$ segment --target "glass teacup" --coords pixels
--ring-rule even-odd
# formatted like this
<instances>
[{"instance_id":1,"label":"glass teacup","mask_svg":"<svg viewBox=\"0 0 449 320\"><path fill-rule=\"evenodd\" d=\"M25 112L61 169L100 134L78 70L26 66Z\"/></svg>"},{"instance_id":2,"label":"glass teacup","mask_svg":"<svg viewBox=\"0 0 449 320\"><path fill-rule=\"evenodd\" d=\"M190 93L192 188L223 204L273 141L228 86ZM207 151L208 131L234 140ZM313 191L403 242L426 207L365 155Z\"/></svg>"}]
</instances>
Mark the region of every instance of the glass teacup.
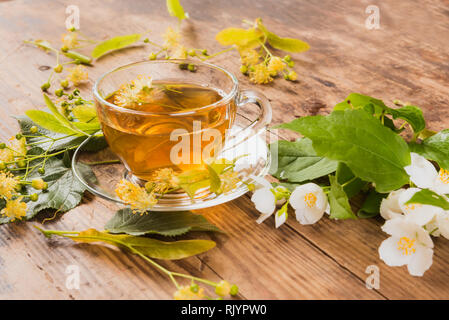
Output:
<instances>
[{"instance_id":1,"label":"glass teacup","mask_svg":"<svg viewBox=\"0 0 449 320\"><path fill-rule=\"evenodd\" d=\"M222 68L208 63L185 60L154 60L134 63L117 68L99 78L94 87L95 104L104 135L111 149L121 160L126 168L132 176L144 181L148 181L156 170L167 168L180 172L200 167L211 158L215 158L223 151L223 147L229 139L237 140L235 130L230 134L238 110L248 103L259 105L260 116L249 125L253 131L265 127L271 120L271 108L267 99L260 93L244 90L240 92L238 81L234 75ZM150 77L153 85L158 88L158 98L149 110L138 105L134 108L125 108L117 103L114 96L123 85L134 81L140 77ZM189 64L194 64L195 69L193 73L184 67Z\"/></svg>"}]
</instances>

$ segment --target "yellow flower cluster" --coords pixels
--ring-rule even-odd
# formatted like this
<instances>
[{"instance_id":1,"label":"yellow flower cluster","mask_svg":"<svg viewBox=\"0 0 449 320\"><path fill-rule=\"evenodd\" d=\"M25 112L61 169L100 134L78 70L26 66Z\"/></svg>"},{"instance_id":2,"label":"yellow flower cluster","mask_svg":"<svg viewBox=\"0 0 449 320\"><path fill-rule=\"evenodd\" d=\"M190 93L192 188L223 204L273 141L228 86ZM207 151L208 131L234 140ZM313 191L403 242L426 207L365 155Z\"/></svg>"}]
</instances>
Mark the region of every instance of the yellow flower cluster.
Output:
<instances>
[{"instance_id":1,"label":"yellow flower cluster","mask_svg":"<svg viewBox=\"0 0 449 320\"><path fill-rule=\"evenodd\" d=\"M245 49L247 50L242 50L239 52L240 54L242 64L248 66L254 65L258 63L260 57L256 50L252 49Z\"/></svg>"},{"instance_id":2,"label":"yellow flower cluster","mask_svg":"<svg viewBox=\"0 0 449 320\"><path fill-rule=\"evenodd\" d=\"M122 85L118 91L114 96L114 103L119 106L126 108L134 108L136 104L138 104L146 101L146 98L148 98L148 94L152 91L152 81L151 77L147 76L138 76L138 78L134 80L130 83Z\"/></svg>"},{"instance_id":3,"label":"yellow flower cluster","mask_svg":"<svg viewBox=\"0 0 449 320\"><path fill-rule=\"evenodd\" d=\"M204 289L199 287L196 291L195 293L191 288L190 286L181 286L174 294L174 299L177 300L200 300L205 298Z\"/></svg>"},{"instance_id":4,"label":"yellow flower cluster","mask_svg":"<svg viewBox=\"0 0 449 320\"><path fill-rule=\"evenodd\" d=\"M75 32L70 32L66 34L63 34L61 37L61 41L64 47L68 48L66 49L71 49L77 46L79 42L78 41L78 34Z\"/></svg>"},{"instance_id":5,"label":"yellow flower cluster","mask_svg":"<svg viewBox=\"0 0 449 320\"><path fill-rule=\"evenodd\" d=\"M16 190L20 183L18 179L11 174L3 171L1 171L0 174L0 197L7 198L5 199L9 200L16 194Z\"/></svg>"},{"instance_id":6,"label":"yellow flower cluster","mask_svg":"<svg viewBox=\"0 0 449 320\"><path fill-rule=\"evenodd\" d=\"M6 202L6 206L3 210L2 208L1 214L6 217L11 218L11 221L18 219L20 220L21 218L26 216L27 207L27 203L20 201L24 198L23 197L19 197L14 200L9 200Z\"/></svg>"},{"instance_id":7,"label":"yellow flower cluster","mask_svg":"<svg viewBox=\"0 0 449 320\"><path fill-rule=\"evenodd\" d=\"M134 213L138 213L143 214L150 209L157 203L157 199L155 197L153 193L149 193L143 188L127 180L121 180L117 186L115 191L119 198L123 201L130 206Z\"/></svg>"},{"instance_id":8,"label":"yellow flower cluster","mask_svg":"<svg viewBox=\"0 0 449 320\"><path fill-rule=\"evenodd\" d=\"M163 46L168 49L174 49L180 45L180 39L181 37L179 32L174 30L172 27L168 27L163 35L164 43L164 45Z\"/></svg>"},{"instance_id":9,"label":"yellow flower cluster","mask_svg":"<svg viewBox=\"0 0 449 320\"><path fill-rule=\"evenodd\" d=\"M21 139L16 139L15 137L11 137L9 144L9 147L6 147L2 149L0 149L0 161L7 162L12 162L15 160L22 158L26 155L27 150L26 145L26 139L22 137Z\"/></svg>"},{"instance_id":10,"label":"yellow flower cluster","mask_svg":"<svg viewBox=\"0 0 449 320\"><path fill-rule=\"evenodd\" d=\"M146 190L149 192L153 192L157 194L163 194L167 192L171 189L176 189L179 185L179 179L173 169L169 168L163 168L156 171L153 175L151 179L146 185Z\"/></svg>"},{"instance_id":11,"label":"yellow flower cluster","mask_svg":"<svg viewBox=\"0 0 449 320\"><path fill-rule=\"evenodd\" d=\"M224 172L224 173L220 175L221 183L220 190L222 193L226 193L233 190L241 180L238 176L238 172L231 170L229 170Z\"/></svg>"},{"instance_id":12,"label":"yellow flower cluster","mask_svg":"<svg viewBox=\"0 0 449 320\"><path fill-rule=\"evenodd\" d=\"M264 62L258 64L257 65L251 66L249 74L250 78L250 81L257 84L265 84L270 82L274 80L273 79L271 75L271 73L268 68Z\"/></svg>"},{"instance_id":13,"label":"yellow flower cluster","mask_svg":"<svg viewBox=\"0 0 449 320\"><path fill-rule=\"evenodd\" d=\"M76 67L70 68L68 69L69 73L67 76L67 80L71 81L75 86L79 85L80 83L85 81L88 80L88 75L87 68L81 65L77 65Z\"/></svg>"}]
</instances>

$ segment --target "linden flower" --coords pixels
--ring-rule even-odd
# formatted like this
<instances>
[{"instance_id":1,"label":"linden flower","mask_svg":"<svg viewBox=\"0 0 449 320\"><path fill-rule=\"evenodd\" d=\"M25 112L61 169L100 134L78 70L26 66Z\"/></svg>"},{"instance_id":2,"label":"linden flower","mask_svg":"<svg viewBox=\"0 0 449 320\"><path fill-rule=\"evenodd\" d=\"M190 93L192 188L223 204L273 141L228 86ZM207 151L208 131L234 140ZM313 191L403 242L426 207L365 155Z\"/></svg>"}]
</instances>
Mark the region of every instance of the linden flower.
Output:
<instances>
[{"instance_id":1,"label":"linden flower","mask_svg":"<svg viewBox=\"0 0 449 320\"><path fill-rule=\"evenodd\" d=\"M18 179L19 178L13 177L11 173L1 172L0 173L0 196L7 199L11 199L16 192L16 188L20 183Z\"/></svg>"},{"instance_id":2,"label":"linden flower","mask_svg":"<svg viewBox=\"0 0 449 320\"><path fill-rule=\"evenodd\" d=\"M412 152L411 155L411 165L404 167L405 171L409 174L411 180L417 187L422 188L426 188L430 189L439 194L449 194L449 171L442 169L438 172L437 171L432 163L423 157L417 154Z\"/></svg>"},{"instance_id":3,"label":"linden flower","mask_svg":"<svg viewBox=\"0 0 449 320\"><path fill-rule=\"evenodd\" d=\"M173 189L178 187L179 182L179 178L177 178L174 170L170 168L163 168L156 171L153 175L151 179L146 185L147 191L148 191L160 194L166 193L168 190Z\"/></svg>"},{"instance_id":4,"label":"linden flower","mask_svg":"<svg viewBox=\"0 0 449 320\"><path fill-rule=\"evenodd\" d=\"M77 44L78 46L78 34L75 32L71 32L67 34L63 34L61 37L61 39L63 46L64 46L70 49L70 48L74 48Z\"/></svg>"},{"instance_id":5,"label":"linden flower","mask_svg":"<svg viewBox=\"0 0 449 320\"><path fill-rule=\"evenodd\" d=\"M26 144L26 140L24 137L19 140L18 141L15 137L11 137L9 144L9 148L5 148L0 150L0 160L4 162L12 162L17 158L21 158L25 156L27 152Z\"/></svg>"},{"instance_id":6,"label":"linden flower","mask_svg":"<svg viewBox=\"0 0 449 320\"><path fill-rule=\"evenodd\" d=\"M204 290L203 288L199 288L197 292L192 291L192 289L188 286L181 286L174 294L174 299L177 300L200 300L205 298Z\"/></svg>"},{"instance_id":7,"label":"linden flower","mask_svg":"<svg viewBox=\"0 0 449 320\"><path fill-rule=\"evenodd\" d=\"M132 107L134 104L139 103L140 99L140 95L141 89L131 84L125 84L127 85L122 85L116 95L114 95L114 103L119 106L124 108L128 107Z\"/></svg>"},{"instance_id":8,"label":"linden flower","mask_svg":"<svg viewBox=\"0 0 449 320\"><path fill-rule=\"evenodd\" d=\"M270 72L264 62L258 64L253 66L251 71L250 72L250 81L257 84L266 84L274 80L271 76Z\"/></svg>"},{"instance_id":9,"label":"linden flower","mask_svg":"<svg viewBox=\"0 0 449 320\"><path fill-rule=\"evenodd\" d=\"M242 64L247 65L256 65L259 61L259 54L253 49L248 49L240 52L240 55Z\"/></svg>"},{"instance_id":10,"label":"linden flower","mask_svg":"<svg viewBox=\"0 0 449 320\"><path fill-rule=\"evenodd\" d=\"M176 48L179 44L180 39L180 35L179 32L175 31L172 27L168 27L163 35L164 43L164 47L173 49Z\"/></svg>"},{"instance_id":11,"label":"linden flower","mask_svg":"<svg viewBox=\"0 0 449 320\"><path fill-rule=\"evenodd\" d=\"M226 193L234 189L239 182L241 181L238 176L238 172L231 170L229 170L220 175L221 182L220 191L224 193Z\"/></svg>"},{"instance_id":12,"label":"linden flower","mask_svg":"<svg viewBox=\"0 0 449 320\"><path fill-rule=\"evenodd\" d=\"M312 183L308 183L297 187L291 194L290 198L290 202L291 206L295 209L296 213L296 218L300 223L304 225L313 224L320 220L325 212L329 213L329 207L328 200L326 195L323 191L321 187L316 184Z\"/></svg>"},{"instance_id":13,"label":"linden flower","mask_svg":"<svg viewBox=\"0 0 449 320\"><path fill-rule=\"evenodd\" d=\"M121 180L117 186L115 191L119 198L123 201L130 206L134 213L138 213L142 214L152 208L157 201L152 193L147 193L144 188L142 188L134 184L127 180Z\"/></svg>"},{"instance_id":14,"label":"linden flower","mask_svg":"<svg viewBox=\"0 0 449 320\"><path fill-rule=\"evenodd\" d=\"M152 88L152 78L148 76L139 75L136 79L132 81L132 84L135 90L139 92L142 91L147 91Z\"/></svg>"},{"instance_id":15,"label":"linden flower","mask_svg":"<svg viewBox=\"0 0 449 320\"><path fill-rule=\"evenodd\" d=\"M286 66L282 59L278 57L272 57L269 62L268 67L269 72L273 75L277 75L279 71L280 72L284 70Z\"/></svg>"},{"instance_id":16,"label":"linden flower","mask_svg":"<svg viewBox=\"0 0 449 320\"><path fill-rule=\"evenodd\" d=\"M87 68L81 65L79 65L77 66L69 69L69 73L67 77L67 79L71 81L75 86L88 79L88 75Z\"/></svg>"},{"instance_id":17,"label":"linden flower","mask_svg":"<svg viewBox=\"0 0 449 320\"><path fill-rule=\"evenodd\" d=\"M407 265L409 273L414 276L422 276L425 271L429 269L432 263L433 251L433 243L430 236L424 228L404 218L395 218L387 221L382 227L383 231L390 235L389 239L384 240L380 246L378 251L381 259L389 266L400 266Z\"/></svg>"},{"instance_id":18,"label":"linden flower","mask_svg":"<svg viewBox=\"0 0 449 320\"><path fill-rule=\"evenodd\" d=\"M185 47L181 45L182 46L177 46L171 51L173 51L170 55L171 58L174 59L186 59L188 54L187 55L187 51Z\"/></svg>"},{"instance_id":19,"label":"linden flower","mask_svg":"<svg viewBox=\"0 0 449 320\"><path fill-rule=\"evenodd\" d=\"M17 199L13 200L9 200L6 202L6 206L1 212L2 215L7 217L11 219L11 221L18 219L20 220L21 218L26 216L27 207L26 203L20 201L24 198L22 197L18 197Z\"/></svg>"}]
</instances>

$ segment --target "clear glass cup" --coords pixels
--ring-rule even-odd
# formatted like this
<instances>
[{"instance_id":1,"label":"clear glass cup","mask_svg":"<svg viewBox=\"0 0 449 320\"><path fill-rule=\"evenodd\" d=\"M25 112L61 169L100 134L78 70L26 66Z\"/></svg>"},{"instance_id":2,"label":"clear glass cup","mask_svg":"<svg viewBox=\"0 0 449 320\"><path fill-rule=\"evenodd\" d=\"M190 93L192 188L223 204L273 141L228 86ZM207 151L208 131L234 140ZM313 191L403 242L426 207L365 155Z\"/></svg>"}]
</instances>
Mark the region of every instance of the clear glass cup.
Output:
<instances>
[{"instance_id":1,"label":"clear glass cup","mask_svg":"<svg viewBox=\"0 0 449 320\"><path fill-rule=\"evenodd\" d=\"M226 151L227 142L232 140L234 145L248 139L241 131L251 129L252 135L265 128L271 120L271 107L269 102L261 93L247 90L240 90L238 80L234 75L222 68L208 63L186 60L155 60L138 62L123 66L106 73L97 80L93 89L98 116L106 139L111 149L120 159L128 171L128 176L140 181L148 181L153 172L158 169L169 167L182 171L192 169L202 165L205 160L203 154L210 141L206 139L196 139L195 135L209 136L212 131L220 133L220 138L215 143L212 156L217 157L219 153ZM213 89L220 93L221 99L211 104L188 110L147 112L120 107L107 99L124 84L134 80L140 76L150 76L153 82L192 84ZM232 130L236 117L237 112L247 104L252 104L259 107L259 113L258 118L240 130ZM188 149L188 161L174 161L172 152L183 136L193 143ZM195 72L190 71L183 67L188 64L195 64ZM173 139L174 130L182 130L179 139Z\"/></svg>"}]
</instances>

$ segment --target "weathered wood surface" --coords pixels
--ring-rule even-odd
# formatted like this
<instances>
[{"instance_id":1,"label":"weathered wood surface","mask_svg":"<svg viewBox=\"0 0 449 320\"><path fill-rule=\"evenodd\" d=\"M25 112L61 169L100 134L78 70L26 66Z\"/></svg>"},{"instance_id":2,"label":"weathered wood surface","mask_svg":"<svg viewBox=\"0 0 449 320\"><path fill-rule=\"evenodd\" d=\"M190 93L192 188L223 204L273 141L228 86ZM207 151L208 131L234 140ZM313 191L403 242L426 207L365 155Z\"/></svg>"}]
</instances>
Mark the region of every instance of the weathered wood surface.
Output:
<instances>
[{"instance_id":1,"label":"weathered wood surface","mask_svg":"<svg viewBox=\"0 0 449 320\"><path fill-rule=\"evenodd\" d=\"M234 0L220 1L184 0L183 4L192 19L184 24L184 32L197 47L208 47L210 52L219 50L220 46L214 41L214 34L224 27L239 26L241 20L262 17L267 25L281 35L298 37L309 42L312 48L309 52L294 56L300 80L296 83L278 81L261 89L271 101L274 109L274 123L288 121L299 115L324 114L351 92L361 92L389 101L398 98L422 107L431 127L437 130L448 127L449 98L447 91L449 80L449 4L448 0L390 1L295 1L291 0L273 1ZM433 265L423 278L410 277L405 268L388 268L378 257L377 248L386 235L380 231L381 220L334 221L324 218L314 226L302 226L293 219L276 231L273 220L259 226L254 222L258 215L247 195L228 204L199 211L229 234L212 236L219 246L206 254L175 263L163 263L171 268L216 280L224 278L239 284L242 299L346 299L449 298L449 241L437 238ZM47 240L32 227L33 222L0 226L0 299L34 298L55 299L169 299L174 290L170 281L139 258L102 246L74 244L69 240ZM8 116L43 105L39 86L47 79L49 72L39 67L53 65L54 57L23 44L21 40L45 38L57 43L64 31L65 9L68 4L77 4L81 12L81 29L88 36L101 39L114 35L148 31L156 37L169 25L176 22L166 14L165 1L67 1L0 1L0 138L5 140L17 131L16 122ZM93 227L101 229L116 209L115 205L87 194L82 205L52 222L44 224L46 228L77 230ZM149 48L134 48L102 58L90 72L90 83L83 88L87 95L93 82L99 75L115 66L145 58L149 53ZM365 26L365 8L372 3L380 7L381 29L368 31ZM81 290L67 290L65 268L70 265L80 266ZM366 269L370 264L380 267L380 290L370 290L365 287ZM238 74L237 55L230 53L213 61ZM252 87L243 76L238 76L244 87Z\"/></svg>"}]
</instances>

